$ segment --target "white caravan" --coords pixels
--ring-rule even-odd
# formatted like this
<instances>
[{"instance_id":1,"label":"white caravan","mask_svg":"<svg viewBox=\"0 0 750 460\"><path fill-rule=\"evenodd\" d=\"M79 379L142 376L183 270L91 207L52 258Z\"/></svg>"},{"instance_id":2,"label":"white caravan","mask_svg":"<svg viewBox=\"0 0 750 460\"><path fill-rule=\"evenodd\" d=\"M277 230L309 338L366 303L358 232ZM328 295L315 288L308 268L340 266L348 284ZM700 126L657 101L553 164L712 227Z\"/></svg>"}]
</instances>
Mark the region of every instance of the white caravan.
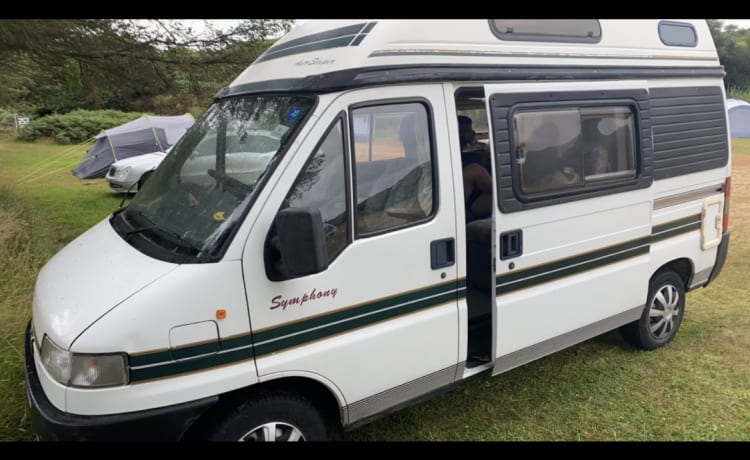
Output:
<instances>
[{"instance_id":1,"label":"white caravan","mask_svg":"<svg viewBox=\"0 0 750 460\"><path fill-rule=\"evenodd\" d=\"M127 208L114 213L61 250L39 273L26 343L26 378L35 429L40 439L197 439L263 441L325 440L327 419L349 429L473 377L492 376L618 327L637 348L654 349L671 342L685 315L685 291L708 285L721 271L729 245L730 152L721 65L704 20L487 20L371 21L307 21L277 42L216 97L214 104L175 146ZM271 130L281 140L273 155L258 152L259 174L235 176L227 165L228 136L242 137L256 129ZM213 159L200 174L186 171L206 139L211 139ZM459 119L473 123L464 136L459 135Z\"/></svg>"}]
</instances>

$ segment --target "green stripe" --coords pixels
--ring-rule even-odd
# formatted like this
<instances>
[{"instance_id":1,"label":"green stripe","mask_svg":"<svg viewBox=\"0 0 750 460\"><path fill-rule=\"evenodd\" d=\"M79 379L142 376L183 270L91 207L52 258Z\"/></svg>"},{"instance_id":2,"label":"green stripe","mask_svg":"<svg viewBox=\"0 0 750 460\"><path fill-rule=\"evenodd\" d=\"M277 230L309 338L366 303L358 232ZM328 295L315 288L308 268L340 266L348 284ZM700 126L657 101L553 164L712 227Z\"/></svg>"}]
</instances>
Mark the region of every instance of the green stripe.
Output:
<instances>
[{"instance_id":1,"label":"green stripe","mask_svg":"<svg viewBox=\"0 0 750 460\"><path fill-rule=\"evenodd\" d=\"M130 378L131 382L135 382L176 375L196 371L253 358L253 352L252 347L225 353L216 354L194 359L179 361L172 361L166 364L147 368L135 369L130 369Z\"/></svg>"},{"instance_id":2,"label":"green stripe","mask_svg":"<svg viewBox=\"0 0 750 460\"><path fill-rule=\"evenodd\" d=\"M699 214L695 215L669 222L653 227L652 231L652 235L657 234L670 229L691 223L699 222L702 220L702 216Z\"/></svg>"},{"instance_id":3,"label":"green stripe","mask_svg":"<svg viewBox=\"0 0 750 460\"><path fill-rule=\"evenodd\" d=\"M129 362L131 367L134 367L159 363L167 361L171 361L173 359L170 351L161 351L159 352L155 352L139 355L133 356L129 356Z\"/></svg>"},{"instance_id":4,"label":"green stripe","mask_svg":"<svg viewBox=\"0 0 750 460\"><path fill-rule=\"evenodd\" d=\"M231 363L273 353L377 323L466 297L466 279L452 283L447 283L388 298L260 332L255 334L255 347L251 347L253 335L246 334L217 342L205 343L168 351L162 351L129 357L133 382L181 374ZM641 238L525 270L497 277L496 294L500 295L565 277L648 253L650 249L649 242L654 242L699 229L701 224L701 215L695 215L655 226L650 237ZM154 365L156 366L138 369L138 366ZM239 350L231 350L239 347L247 347Z\"/></svg>"},{"instance_id":5,"label":"green stripe","mask_svg":"<svg viewBox=\"0 0 750 460\"><path fill-rule=\"evenodd\" d=\"M136 367L153 364L170 362L176 359L184 359L209 353L228 350L239 347L252 344L252 338L250 334L247 334L235 337L218 341L189 346L166 351L162 351L134 356L129 356L129 362L131 367Z\"/></svg>"},{"instance_id":6,"label":"green stripe","mask_svg":"<svg viewBox=\"0 0 750 460\"><path fill-rule=\"evenodd\" d=\"M516 281L509 285L496 286L496 294L499 295L505 294L539 284L570 276L589 270L607 265L645 254L649 253L649 245L629 249L619 254L615 254L598 260L591 260L567 269L561 269L557 271L538 275L528 279L520 280Z\"/></svg>"},{"instance_id":7,"label":"green stripe","mask_svg":"<svg viewBox=\"0 0 750 460\"><path fill-rule=\"evenodd\" d=\"M701 221L698 221L681 228L675 228L668 230L663 231L662 233L656 234L651 237L651 243L656 242L673 237L674 236L700 229L701 225Z\"/></svg>"},{"instance_id":8,"label":"green stripe","mask_svg":"<svg viewBox=\"0 0 750 460\"><path fill-rule=\"evenodd\" d=\"M299 334L265 343L255 342L256 357L280 351L284 349L304 344L308 342L347 332L354 329L367 326L403 315L426 309L455 300L457 295L453 292L449 292L433 298L421 300L408 305L386 310L379 311L361 318L350 319L338 324L330 324L319 329L303 332Z\"/></svg>"},{"instance_id":9,"label":"green stripe","mask_svg":"<svg viewBox=\"0 0 750 460\"><path fill-rule=\"evenodd\" d=\"M590 260L606 256L626 250L632 249L649 243L650 237L645 237L597 250L587 253L570 257L521 271L505 274L498 276L496 280L498 284L510 282L520 279L538 275L554 270L559 269Z\"/></svg>"},{"instance_id":10,"label":"green stripe","mask_svg":"<svg viewBox=\"0 0 750 460\"><path fill-rule=\"evenodd\" d=\"M255 348L257 354L267 354L346 331L457 299L459 295L456 291L459 286L465 287L465 280L455 283L448 283L385 299L323 316L257 333L255 335L255 342L274 341ZM187 358L217 351L217 342L211 342L169 351L163 351L130 357L131 381L139 381L204 369L252 357L253 347L191 359ZM251 333L219 341L218 348L223 351L252 344ZM141 369L132 369L143 365L160 364L155 366ZM294 333L299 334L279 340L273 340ZM388 308L407 302L411 303L388 310ZM365 317L352 320L355 316L369 314ZM319 329L308 330L319 326L324 326ZM343 322L336 324L330 324L339 321ZM434 295L437 297L425 299Z\"/></svg>"},{"instance_id":11,"label":"green stripe","mask_svg":"<svg viewBox=\"0 0 750 460\"><path fill-rule=\"evenodd\" d=\"M433 295L447 292L452 293L455 297L456 283L447 283L442 285L430 287L409 293L395 296L362 305L357 307L349 308L295 323L255 333L254 338L256 343L299 332L315 327L376 311L395 305L416 300Z\"/></svg>"}]
</instances>

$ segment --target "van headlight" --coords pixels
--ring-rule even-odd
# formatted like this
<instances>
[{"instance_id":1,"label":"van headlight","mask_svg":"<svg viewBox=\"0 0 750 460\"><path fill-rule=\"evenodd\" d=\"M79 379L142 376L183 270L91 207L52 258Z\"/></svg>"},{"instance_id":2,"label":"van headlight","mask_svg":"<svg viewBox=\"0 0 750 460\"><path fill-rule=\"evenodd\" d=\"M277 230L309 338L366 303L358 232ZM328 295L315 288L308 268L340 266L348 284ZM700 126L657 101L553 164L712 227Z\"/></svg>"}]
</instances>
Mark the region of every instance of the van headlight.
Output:
<instances>
[{"instance_id":1,"label":"van headlight","mask_svg":"<svg viewBox=\"0 0 750 460\"><path fill-rule=\"evenodd\" d=\"M131 167L127 166L122 168L118 168L114 176L115 180L122 180L126 178L130 172L131 168Z\"/></svg>"},{"instance_id":2,"label":"van headlight","mask_svg":"<svg viewBox=\"0 0 750 460\"><path fill-rule=\"evenodd\" d=\"M59 347L45 335L42 344L40 353L42 365L56 381L64 385L79 387L107 387L127 384L127 368L124 354L82 354L70 352Z\"/></svg>"}]
</instances>

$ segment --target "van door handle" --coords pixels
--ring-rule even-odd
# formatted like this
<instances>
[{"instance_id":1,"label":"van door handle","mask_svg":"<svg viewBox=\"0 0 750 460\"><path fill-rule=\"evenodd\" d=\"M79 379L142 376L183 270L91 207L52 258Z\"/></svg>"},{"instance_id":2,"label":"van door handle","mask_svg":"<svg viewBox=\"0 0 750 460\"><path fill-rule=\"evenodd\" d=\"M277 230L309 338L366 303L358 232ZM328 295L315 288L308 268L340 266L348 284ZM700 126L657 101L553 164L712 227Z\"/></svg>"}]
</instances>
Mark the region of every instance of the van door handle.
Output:
<instances>
[{"instance_id":1,"label":"van door handle","mask_svg":"<svg viewBox=\"0 0 750 460\"><path fill-rule=\"evenodd\" d=\"M436 269L448 267L454 265L455 261L455 242L454 238L446 238L443 239L432 241L430 245L431 261L431 269Z\"/></svg>"},{"instance_id":2,"label":"van door handle","mask_svg":"<svg viewBox=\"0 0 750 460\"><path fill-rule=\"evenodd\" d=\"M513 230L501 233L500 238L500 259L503 260L513 258L522 255L523 249L522 230L520 229Z\"/></svg>"}]
</instances>

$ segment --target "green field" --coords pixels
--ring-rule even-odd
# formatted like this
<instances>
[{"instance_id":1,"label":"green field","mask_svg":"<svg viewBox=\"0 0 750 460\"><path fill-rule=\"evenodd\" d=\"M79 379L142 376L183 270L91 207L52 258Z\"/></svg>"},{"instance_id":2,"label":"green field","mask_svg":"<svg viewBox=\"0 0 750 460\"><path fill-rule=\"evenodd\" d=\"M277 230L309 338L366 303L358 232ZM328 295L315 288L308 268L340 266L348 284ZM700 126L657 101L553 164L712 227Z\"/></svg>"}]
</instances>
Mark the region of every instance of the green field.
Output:
<instances>
[{"instance_id":1,"label":"green field","mask_svg":"<svg viewBox=\"0 0 750 460\"><path fill-rule=\"evenodd\" d=\"M615 331L490 379L477 379L444 395L412 407L349 433L334 433L334 439L380 441L429 440L750 440L750 285L747 274L750 270L750 140L734 142L731 217L732 238L729 256L721 276L708 288L690 292L680 333L668 347L652 352L638 352L627 346ZM80 181L70 174L83 153L60 156L69 148L55 145L19 143L0 139L0 356L0 384L6 389L0 403L0 440L26 440L33 439L24 389L23 365L23 331L30 314L34 281L40 268L60 248L118 207L121 197L109 191L103 180Z\"/></svg>"}]
</instances>

